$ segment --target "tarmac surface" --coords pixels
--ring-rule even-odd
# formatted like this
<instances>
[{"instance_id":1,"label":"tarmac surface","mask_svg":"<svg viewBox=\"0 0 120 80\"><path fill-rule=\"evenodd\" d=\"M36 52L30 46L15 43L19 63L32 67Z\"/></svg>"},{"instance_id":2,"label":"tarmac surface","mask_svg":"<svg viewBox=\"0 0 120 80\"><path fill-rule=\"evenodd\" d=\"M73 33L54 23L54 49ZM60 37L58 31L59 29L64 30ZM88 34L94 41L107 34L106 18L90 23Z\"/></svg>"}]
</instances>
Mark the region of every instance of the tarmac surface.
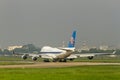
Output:
<instances>
[{"instance_id":1,"label":"tarmac surface","mask_svg":"<svg viewBox=\"0 0 120 80\"><path fill-rule=\"evenodd\" d=\"M0 65L0 68L53 68L66 67L79 66L94 65L92 66L97 65L120 65L120 63L100 63L96 62L98 63L94 62L65 62L67 63L55 62L56 63L51 62L47 63L43 62L36 62L32 64L26 64L12 65Z\"/></svg>"}]
</instances>

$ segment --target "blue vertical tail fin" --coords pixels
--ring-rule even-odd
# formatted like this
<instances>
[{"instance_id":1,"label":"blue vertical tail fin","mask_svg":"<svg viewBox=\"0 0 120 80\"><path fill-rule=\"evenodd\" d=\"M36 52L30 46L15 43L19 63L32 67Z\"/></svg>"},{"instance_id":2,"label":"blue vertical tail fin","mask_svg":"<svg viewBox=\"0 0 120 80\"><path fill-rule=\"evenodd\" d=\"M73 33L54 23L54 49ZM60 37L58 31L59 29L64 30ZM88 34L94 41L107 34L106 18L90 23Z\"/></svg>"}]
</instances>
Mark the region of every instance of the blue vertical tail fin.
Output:
<instances>
[{"instance_id":1,"label":"blue vertical tail fin","mask_svg":"<svg viewBox=\"0 0 120 80\"><path fill-rule=\"evenodd\" d=\"M76 31L73 31L72 35L68 44L69 49L70 48L74 48L75 46L76 35Z\"/></svg>"}]
</instances>

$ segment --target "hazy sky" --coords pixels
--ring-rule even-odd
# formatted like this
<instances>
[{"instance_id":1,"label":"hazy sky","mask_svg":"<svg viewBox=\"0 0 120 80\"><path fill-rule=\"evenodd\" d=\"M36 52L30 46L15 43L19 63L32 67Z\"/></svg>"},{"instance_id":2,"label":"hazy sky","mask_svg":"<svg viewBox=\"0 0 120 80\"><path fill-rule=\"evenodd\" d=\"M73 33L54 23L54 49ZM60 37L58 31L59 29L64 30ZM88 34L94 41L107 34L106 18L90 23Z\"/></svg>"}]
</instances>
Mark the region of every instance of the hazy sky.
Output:
<instances>
[{"instance_id":1,"label":"hazy sky","mask_svg":"<svg viewBox=\"0 0 120 80\"><path fill-rule=\"evenodd\" d=\"M12 45L22 45L30 43L34 44L37 46L45 46L43 45L57 46L57 47L61 46L63 41L67 44L71 34L70 34L73 30L77 30L77 48L81 45L83 41L85 41L90 45L99 45L104 43L110 45L114 45L119 46L120 44L120 0L0 0L0 46L3 48Z\"/></svg>"}]
</instances>

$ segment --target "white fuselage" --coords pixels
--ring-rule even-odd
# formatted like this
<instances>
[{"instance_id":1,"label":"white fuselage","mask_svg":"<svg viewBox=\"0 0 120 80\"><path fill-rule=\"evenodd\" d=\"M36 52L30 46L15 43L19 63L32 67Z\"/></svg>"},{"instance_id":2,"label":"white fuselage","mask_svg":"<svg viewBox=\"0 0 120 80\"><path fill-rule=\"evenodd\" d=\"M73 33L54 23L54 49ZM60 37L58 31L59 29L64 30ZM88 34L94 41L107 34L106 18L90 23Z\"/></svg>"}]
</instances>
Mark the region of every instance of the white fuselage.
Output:
<instances>
[{"instance_id":1,"label":"white fuselage","mask_svg":"<svg viewBox=\"0 0 120 80\"><path fill-rule=\"evenodd\" d=\"M41 53L42 53L41 56L42 58L55 59L56 58L63 59L69 56L70 56L71 53L66 51L67 50L63 50L61 49L55 48L48 46L44 46L41 50L40 54Z\"/></svg>"}]
</instances>

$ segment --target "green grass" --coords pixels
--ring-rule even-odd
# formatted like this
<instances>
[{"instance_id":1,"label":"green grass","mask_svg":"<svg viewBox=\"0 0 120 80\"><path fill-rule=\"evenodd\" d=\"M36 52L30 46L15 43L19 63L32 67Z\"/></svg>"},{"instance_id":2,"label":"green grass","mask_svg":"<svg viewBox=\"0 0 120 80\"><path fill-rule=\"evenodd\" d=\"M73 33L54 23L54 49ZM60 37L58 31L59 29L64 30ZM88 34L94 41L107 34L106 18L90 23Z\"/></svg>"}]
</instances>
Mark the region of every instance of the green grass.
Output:
<instances>
[{"instance_id":1,"label":"green grass","mask_svg":"<svg viewBox=\"0 0 120 80\"><path fill-rule=\"evenodd\" d=\"M20 62L8 61L2 61L1 60L0 65L23 65L28 64L26 65L31 64L35 64L32 62Z\"/></svg>"},{"instance_id":2,"label":"green grass","mask_svg":"<svg viewBox=\"0 0 120 80\"><path fill-rule=\"evenodd\" d=\"M119 80L120 78L120 66L114 66L110 65L112 66L80 66L76 67L60 68L23 68L7 69L0 69L0 79L3 80Z\"/></svg>"}]
</instances>

